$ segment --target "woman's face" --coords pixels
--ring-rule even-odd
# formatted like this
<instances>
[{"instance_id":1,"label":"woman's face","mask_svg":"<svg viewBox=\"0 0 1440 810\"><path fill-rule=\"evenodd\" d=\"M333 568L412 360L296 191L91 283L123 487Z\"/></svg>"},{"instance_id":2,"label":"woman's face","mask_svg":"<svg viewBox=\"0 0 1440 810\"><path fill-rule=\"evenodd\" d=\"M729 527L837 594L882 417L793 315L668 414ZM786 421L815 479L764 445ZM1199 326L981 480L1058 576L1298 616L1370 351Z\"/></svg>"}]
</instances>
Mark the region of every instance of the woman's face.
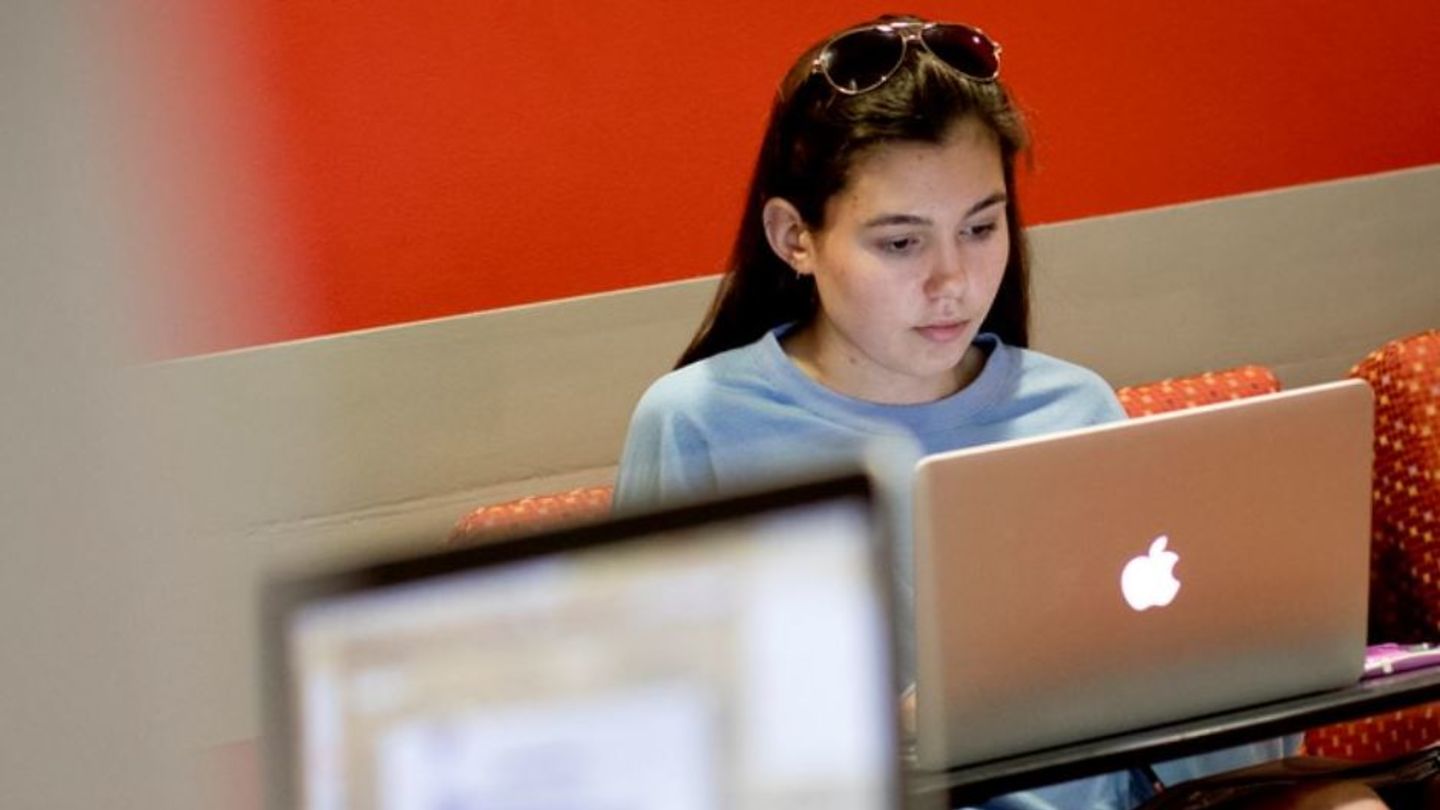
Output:
<instances>
[{"instance_id":1,"label":"woman's face","mask_svg":"<svg viewBox=\"0 0 1440 810\"><path fill-rule=\"evenodd\" d=\"M970 346L996 295L1007 262L1010 236L1005 211L1006 189L999 145L993 133L972 117L955 123L940 144L901 143L882 146L860 156L852 167L847 186L827 202L825 228L808 234L811 249L795 267L815 277L821 310L801 339L801 365L822 383L843 394L876 402L915 403L937 400L961 388L984 359Z\"/></svg>"}]
</instances>

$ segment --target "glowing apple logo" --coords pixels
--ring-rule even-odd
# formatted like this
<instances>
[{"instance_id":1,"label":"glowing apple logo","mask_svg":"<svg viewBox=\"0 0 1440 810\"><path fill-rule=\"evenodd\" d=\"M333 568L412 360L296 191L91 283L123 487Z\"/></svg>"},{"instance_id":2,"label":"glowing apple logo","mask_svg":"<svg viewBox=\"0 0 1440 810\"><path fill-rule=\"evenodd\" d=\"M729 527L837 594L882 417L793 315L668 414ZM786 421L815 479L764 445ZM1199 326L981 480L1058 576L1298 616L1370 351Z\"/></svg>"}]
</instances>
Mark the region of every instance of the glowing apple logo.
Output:
<instances>
[{"instance_id":1,"label":"glowing apple logo","mask_svg":"<svg viewBox=\"0 0 1440 810\"><path fill-rule=\"evenodd\" d=\"M1162 607L1171 603L1178 593L1181 584L1172 571L1180 558L1175 552L1167 550L1168 536L1163 535L1153 540L1147 555L1132 558L1122 571L1121 586L1124 598L1135 611L1143 611L1152 607Z\"/></svg>"}]
</instances>

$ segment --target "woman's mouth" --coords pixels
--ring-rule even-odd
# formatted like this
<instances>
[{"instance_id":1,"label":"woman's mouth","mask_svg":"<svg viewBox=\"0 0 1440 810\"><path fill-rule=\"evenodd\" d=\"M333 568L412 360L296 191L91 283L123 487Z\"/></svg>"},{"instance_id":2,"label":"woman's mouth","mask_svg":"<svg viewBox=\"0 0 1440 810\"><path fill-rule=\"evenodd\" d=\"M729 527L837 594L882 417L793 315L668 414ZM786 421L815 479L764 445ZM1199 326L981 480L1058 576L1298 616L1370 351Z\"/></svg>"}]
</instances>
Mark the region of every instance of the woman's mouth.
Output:
<instances>
[{"instance_id":1,"label":"woman's mouth","mask_svg":"<svg viewBox=\"0 0 1440 810\"><path fill-rule=\"evenodd\" d=\"M924 338L935 343L950 343L960 338L965 332L969 321L956 321L954 322L944 322L917 327L916 331Z\"/></svg>"}]
</instances>

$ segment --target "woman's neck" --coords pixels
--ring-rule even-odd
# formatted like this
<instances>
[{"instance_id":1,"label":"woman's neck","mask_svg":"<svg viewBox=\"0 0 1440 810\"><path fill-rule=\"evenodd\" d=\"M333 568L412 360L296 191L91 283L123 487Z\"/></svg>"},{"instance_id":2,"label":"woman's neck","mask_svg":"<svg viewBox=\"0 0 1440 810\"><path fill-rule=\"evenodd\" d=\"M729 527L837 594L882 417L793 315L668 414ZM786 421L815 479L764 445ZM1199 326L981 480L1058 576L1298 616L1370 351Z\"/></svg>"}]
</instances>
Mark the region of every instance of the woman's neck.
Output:
<instances>
[{"instance_id":1,"label":"woman's neck","mask_svg":"<svg viewBox=\"0 0 1440 810\"><path fill-rule=\"evenodd\" d=\"M793 330L780 338L780 344L787 357L808 377L821 386L848 397L883 404L920 404L937 401L953 395L966 388L979 377L988 359L988 346L970 344L957 364L935 380L916 385L897 384L903 381L860 378L846 373L847 362L829 359L820 351L814 323Z\"/></svg>"}]
</instances>

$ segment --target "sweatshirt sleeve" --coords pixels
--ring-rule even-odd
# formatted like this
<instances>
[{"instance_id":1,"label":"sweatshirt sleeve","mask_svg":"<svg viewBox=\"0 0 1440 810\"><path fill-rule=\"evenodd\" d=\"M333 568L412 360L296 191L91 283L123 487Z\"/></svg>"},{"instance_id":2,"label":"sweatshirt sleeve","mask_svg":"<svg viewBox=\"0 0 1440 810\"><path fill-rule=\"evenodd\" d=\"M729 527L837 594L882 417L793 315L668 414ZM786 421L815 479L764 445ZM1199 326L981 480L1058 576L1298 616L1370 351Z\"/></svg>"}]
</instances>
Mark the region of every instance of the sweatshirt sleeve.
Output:
<instances>
[{"instance_id":1,"label":"sweatshirt sleeve","mask_svg":"<svg viewBox=\"0 0 1440 810\"><path fill-rule=\"evenodd\" d=\"M1127 416L1112 386L1095 371L1076 367L1077 378L1075 395L1068 397L1076 410L1075 414L1077 425L1096 425L1125 420Z\"/></svg>"},{"instance_id":2,"label":"sweatshirt sleeve","mask_svg":"<svg viewBox=\"0 0 1440 810\"><path fill-rule=\"evenodd\" d=\"M692 500L712 495L717 487L708 441L693 410L685 408L669 379L662 378L641 399L632 416L620 461L614 498L614 512L625 513L655 508L672 502Z\"/></svg>"}]
</instances>

